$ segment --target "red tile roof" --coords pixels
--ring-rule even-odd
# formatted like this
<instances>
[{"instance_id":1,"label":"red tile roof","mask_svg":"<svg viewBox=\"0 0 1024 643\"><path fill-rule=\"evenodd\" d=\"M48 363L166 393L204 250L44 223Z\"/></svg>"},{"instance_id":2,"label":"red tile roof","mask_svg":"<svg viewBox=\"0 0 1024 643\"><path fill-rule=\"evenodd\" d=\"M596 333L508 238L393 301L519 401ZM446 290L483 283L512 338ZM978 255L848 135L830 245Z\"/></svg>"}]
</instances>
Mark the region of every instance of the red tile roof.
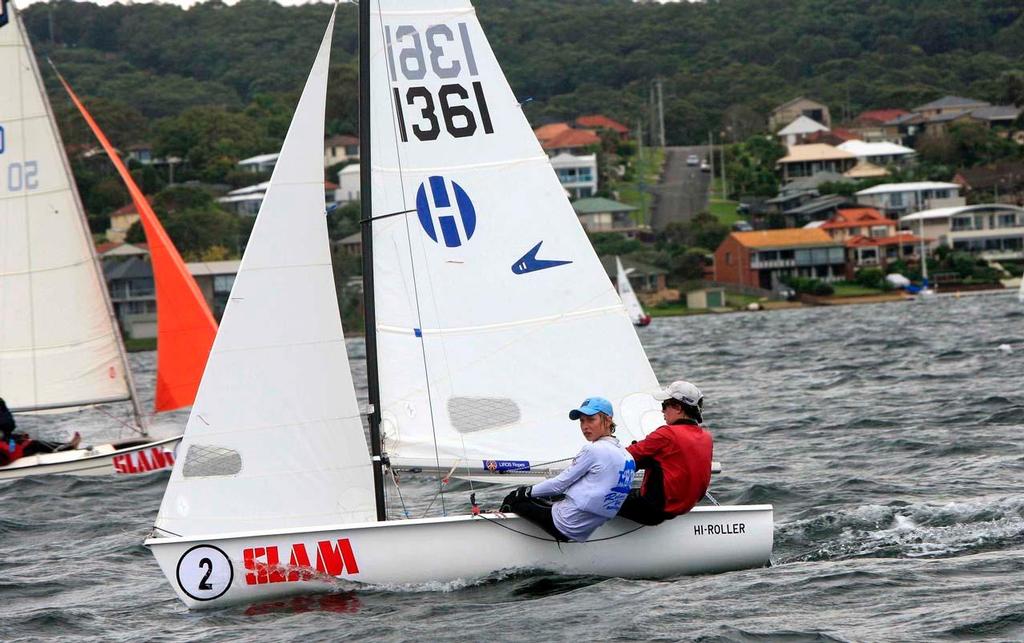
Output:
<instances>
[{"instance_id":1,"label":"red tile roof","mask_svg":"<svg viewBox=\"0 0 1024 643\"><path fill-rule=\"evenodd\" d=\"M731 236L744 246L750 248L764 248L810 246L822 246L837 245L826 232L818 228L788 228L745 232L732 232Z\"/></svg>"},{"instance_id":2,"label":"red tile roof","mask_svg":"<svg viewBox=\"0 0 1024 643\"><path fill-rule=\"evenodd\" d=\"M628 134L630 130L628 127L612 119L600 114L582 116L576 119L576 125L587 128L607 129L612 130L621 134Z\"/></svg>"},{"instance_id":3,"label":"red tile roof","mask_svg":"<svg viewBox=\"0 0 1024 643\"><path fill-rule=\"evenodd\" d=\"M534 132L539 141L543 143L557 135L572 128L565 122L560 122L541 126L535 129Z\"/></svg>"},{"instance_id":4,"label":"red tile roof","mask_svg":"<svg viewBox=\"0 0 1024 643\"><path fill-rule=\"evenodd\" d=\"M600 138L595 132L588 130L568 129L543 142L542 140L542 148L547 149L576 148L599 144L601 142Z\"/></svg>"},{"instance_id":5,"label":"red tile roof","mask_svg":"<svg viewBox=\"0 0 1024 643\"><path fill-rule=\"evenodd\" d=\"M900 245L908 243L919 243L922 239L910 233L898 233L897 235L879 238L862 236L860 235L852 237L845 242L846 247L877 247L895 245Z\"/></svg>"},{"instance_id":6,"label":"red tile roof","mask_svg":"<svg viewBox=\"0 0 1024 643\"><path fill-rule=\"evenodd\" d=\"M325 140L325 147L336 146L358 145L359 141L358 137L350 135L335 135Z\"/></svg>"},{"instance_id":7,"label":"red tile roof","mask_svg":"<svg viewBox=\"0 0 1024 643\"><path fill-rule=\"evenodd\" d=\"M845 208L838 210L834 216L820 226L823 229L827 230L877 225L896 226L897 222L884 216L875 208L867 207L863 208Z\"/></svg>"},{"instance_id":8,"label":"red tile roof","mask_svg":"<svg viewBox=\"0 0 1024 643\"><path fill-rule=\"evenodd\" d=\"M128 204L112 212L110 216L117 216L131 214L139 214L133 202ZM151 201L151 197L146 197L147 199Z\"/></svg>"},{"instance_id":9,"label":"red tile roof","mask_svg":"<svg viewBox=\"0 0 1024 643\"><path fill-rule=\"evenodd\" d=\"M877 109L865 111L858 115L855 120L861 123L872 123L881 124L911 113L902 109Z\"/></svg>"},{"instance_id":10,"label":"red tile roof","mask_svg":"<svg viewBox=\"0 0 1024 643\"><path fill-rule=\"evenodd\" d=\"M334 190L338 189L339 185L335 183L330 181L325 181L325 190Z\"/></svg>"}]
</instances>

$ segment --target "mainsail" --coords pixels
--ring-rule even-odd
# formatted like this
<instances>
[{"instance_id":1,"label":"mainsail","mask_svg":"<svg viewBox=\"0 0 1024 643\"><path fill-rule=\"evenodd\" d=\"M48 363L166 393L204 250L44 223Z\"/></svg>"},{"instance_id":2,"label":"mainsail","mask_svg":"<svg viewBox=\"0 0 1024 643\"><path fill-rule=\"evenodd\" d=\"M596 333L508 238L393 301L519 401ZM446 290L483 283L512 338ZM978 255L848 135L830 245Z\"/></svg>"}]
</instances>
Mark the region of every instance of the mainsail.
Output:
<instances>
[{"instance_id":1,"label":"mainsail","mask_svg":"<svg viewBox=\"0 0 1024 643\"><path fill-rule=\"evenodd\" d=\"M621 262L620 258L616 255L617 283L618 291L630 319L635 324L639 323L647 317L632 287L627 274Z\"/></svg>"},{"instance_id":2,"label":"mainsail","mask_svg":"<svg viewBox=\"0 0 1024 643\"><path fill-rule=\"evenodd\" d=\"M194 400L207 359L217 331L217 324L198 286L146 198L137 185L115 149L63 76L58 73L58 78L114 165L128 190L142 223L149 247L157 300L157 373L155 397L155 412L168 411L191 405Z\"/></svg>"},{"instance_id":3,"label":"mainsail","mask_svg":"<svg viewBox=\"0 0 1024 643\"><path fill-rule=\"evenodd\" d=\"M378 0L372 3L371 68L374 286L382 431L390 461L398 465L520 469L550 463L561 469L583 442L566 412L586 397L601 394L614 402L620 437L628 441L642 436L658 419L650 393L657 382L630 321L497 62L468 0L436 0L414 3Z\"/></svg>"},{"instance_id":4,"label":"mainsail","mask_svg":"<svg viewBox=\"0 0 1024 643\"><path fill-rule=\"evenodd\" d=\"M13 410L50 409L130 399L132 388L120 339L87 224L27 35L12 3L3 2L5 9L0 25L0 394Z\"/></svg>"},{"instance_id":5,"label":"mainsail","mask_svg":"<svg viewBox=\"0 0 1024 643\"><path fill-rule=\"evenodd\" d=\"M372 521L376 517L371 467L349 367L338 307L327 233L323 185L322 154L329 52L334 21L333 14L297 107L237 275L188 423L155 526L169 534L188 535L303 527L344 522Z\"/></svg>"}]
</instances>

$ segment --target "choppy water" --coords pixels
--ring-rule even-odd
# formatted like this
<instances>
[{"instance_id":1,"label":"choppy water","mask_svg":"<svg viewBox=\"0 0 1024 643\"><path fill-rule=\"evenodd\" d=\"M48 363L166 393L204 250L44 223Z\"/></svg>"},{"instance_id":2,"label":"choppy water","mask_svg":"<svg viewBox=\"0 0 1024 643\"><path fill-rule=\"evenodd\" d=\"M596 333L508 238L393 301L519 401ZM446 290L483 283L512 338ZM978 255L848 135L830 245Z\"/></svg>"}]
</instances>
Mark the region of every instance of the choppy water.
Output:
<instances>
[{"instance_id":1,"label":"choppy water","mask_svg":"<svg viewBox=\"0 0 1024 643\"><path fill-rule=\"evenodd\" d=\"M610 639L793 640L1024 639L1024 392L1024 308L1011 296L942 299L928 304L894 304L656 320L640 333L660 379L685 377L700 384L709 398L707 416L725 472L713 481L712 491L725 503L774 503L776 512L775 567L659 582L522 575L479 584L399 592L351 590L254 607L191 614L182 607L141 542L153 520L166 477L128 479L55 477L0 484L0 639L300 640L379 638L402 640L576 640ZM86 425L111 426L111 420L92 411L67 418L33 418L22 423L29 430L59 432ZM402 481L407 503L416 512L428 505L436 487L422 474ZM134 356L141 388L152 390L152 354ZM456 488L447 505L464 506L465 494ZM349 345L355 356L363 349L357 340Z\"/></svg>"}]
</instances>

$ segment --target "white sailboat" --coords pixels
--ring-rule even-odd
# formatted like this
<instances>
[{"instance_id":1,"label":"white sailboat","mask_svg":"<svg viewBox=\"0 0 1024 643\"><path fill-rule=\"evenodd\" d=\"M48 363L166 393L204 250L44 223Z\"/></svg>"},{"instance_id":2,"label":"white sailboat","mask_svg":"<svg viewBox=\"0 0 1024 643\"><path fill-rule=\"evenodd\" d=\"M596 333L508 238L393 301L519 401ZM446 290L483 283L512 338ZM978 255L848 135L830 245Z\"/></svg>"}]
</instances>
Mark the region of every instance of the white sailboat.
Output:
<instances>
[{"instance_id":1,"label":"white sailboat","mask_svg":"<svg viewBox=\"0 0 1024 643\"><path fill-rule=\"evenodd\" d=\"M153 440L147 436L127 360L84 213L27 35L12 2L2 2L0 16L0 255L0 393L13 413L51 411L130 400L140 435L132 439L49 454L26 456L0 469L0 480L50 473L102 474L116 472L130 474L169 468L173 462L173 446L177 439Z\"/></svg>"},{"instance_id":2,"label":"white sailboat","mask_svg":"<svg viewBox=\"0 0 1024 643\"><path fill-rule=\"evenodd\" d=\"M617 289L623 304L631 321L634 326L643 327L649 325L651 321L651 317L645 313L633 289L628 277L628 272L624 268L619 257L616 255L617 283Z\"/></svg>"},{"instance_id":3,"label":"white sailboat","mask_svg":"<svg viewBox=\"0 0 1024 643\"><path fill-rule=\"evenodd\" d=\"M518 516L489 513L388 521L383 494L384 467L421 467L466 475L541 475L564 466L582 444L577 427L566 419L567 407L597 388L616 403L621 438L640 437L656 423L655 378L627 316L505 81L468 0L430 0L411 8L397 0L360 3L361 113L363 226L371 453L367 448L348 364L334 288L322 194L322 140L332 17L292 121L231 294L155 525L147 543L179 598L190 608L221 606L331 588L341 579L358 583L399 585L483 578L505 569L544 569L562 573L631 577L667 577L761 566L768 562L773 542L772 506L700 507L655 529L615 518L597 531L589 543L559 545Z\"/></svg>"}]
</instances>

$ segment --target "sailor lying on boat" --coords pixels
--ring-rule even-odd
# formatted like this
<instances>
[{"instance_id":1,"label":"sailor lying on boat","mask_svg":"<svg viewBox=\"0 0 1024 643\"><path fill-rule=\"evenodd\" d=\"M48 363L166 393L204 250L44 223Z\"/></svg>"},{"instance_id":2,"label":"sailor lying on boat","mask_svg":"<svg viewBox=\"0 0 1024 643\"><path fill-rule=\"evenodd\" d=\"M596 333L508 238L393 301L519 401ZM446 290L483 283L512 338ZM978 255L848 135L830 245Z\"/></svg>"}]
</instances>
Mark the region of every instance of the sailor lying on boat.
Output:
<instances>
[{"instance_id":1,"label":"sailor lying on boat","mask_svg":"<svg viewBox=\"0 0 1024 643\"><path fill-rule=\"evenodd\" d=\"M0 397L0 466L5 466L22 457L44 453L49 453L76 448L81 440L77 431L69 443L63 444L31 439L28 435L20 433L13 433L16 427L14 419L4 400Z\"/></svg>"},{"instance_id":2,"label":"sailor lying on boat","mask_svg":"<svg viewBox=\"0 0 1024 643\"><path fill-rule=\"evenodd\" d=\"M589 443L581 449L570 466L555 477L531 487L519 487L504 499L502 510L512 512L538 525L560 542L585 542L598 527L616 515L628 493L636 468L633 459L614 436L613 410L610 401L599 397L590 397L569 413L570 420L579 420L583 436ZM564 496L553 504L538 498Z\"/></svg>"},{"instance_id":3,"label":"sailor lying on boat","mask_svg":"<svg viewBox=\"0 0 1024 643\"><path fill-rule=\"evenodd\" d=\"M696 386L686 381L676 381L653 396L662 401L663 416L666 424L651 432L642 440L626 447L636 462L637 468L645 471L641 489L630 491L619 512L620 516L645 525L656 525L668 519L687 513L705 495L710 482L713 445L712 437L701 425L704 396Z\"/></svg>"}]
</instances>

